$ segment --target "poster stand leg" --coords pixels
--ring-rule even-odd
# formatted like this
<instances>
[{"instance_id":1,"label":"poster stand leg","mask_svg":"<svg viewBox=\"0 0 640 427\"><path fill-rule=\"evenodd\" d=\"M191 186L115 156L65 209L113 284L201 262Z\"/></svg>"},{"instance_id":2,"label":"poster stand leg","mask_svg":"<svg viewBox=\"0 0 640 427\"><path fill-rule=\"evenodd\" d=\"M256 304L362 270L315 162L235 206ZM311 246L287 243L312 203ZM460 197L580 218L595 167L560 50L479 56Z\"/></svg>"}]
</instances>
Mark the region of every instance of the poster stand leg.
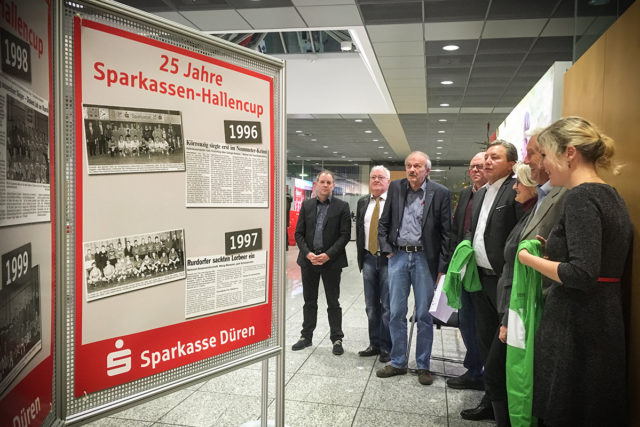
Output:
<instances>
[{"instance_id":1,"label":"poster stand leg","mask_svg":"<svg viewBox=\"0 0 640 427\"><path fill-rule=\"evenodd\" d=\"M268 422L268 397L269 367L269 359L264 359L262 362L262 388L261 392L262 396L261 405L261 426L266 427Z\"/></svg>"}]
</instances>

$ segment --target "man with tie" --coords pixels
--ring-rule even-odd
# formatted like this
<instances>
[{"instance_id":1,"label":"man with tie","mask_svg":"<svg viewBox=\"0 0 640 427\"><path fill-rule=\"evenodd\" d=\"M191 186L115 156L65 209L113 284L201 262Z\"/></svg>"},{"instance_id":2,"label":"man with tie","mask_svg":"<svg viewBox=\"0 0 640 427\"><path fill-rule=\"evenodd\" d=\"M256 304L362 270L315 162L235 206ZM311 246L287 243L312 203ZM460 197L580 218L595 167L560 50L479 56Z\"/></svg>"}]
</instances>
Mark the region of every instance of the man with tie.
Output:
<instances>
[{"instance_id":1,"label":"man with tie","mask_svg":"<svg viewBox=\"0 0 640 427\"><path fill-rule=\"evenodd\" d=\"M516 193L513 189L515 178L511 177L512 169L518 158L517 149L510 143L499 139L490 145L485 154L484 174L488 182L473 198L470 234L478 268L482 290L471 294L475 311L477 336L485 366L492 342L499 328L500 321L497 309L497 285L504 263L504 247L508 235L523 213L521 207L515 200ZM490 397L486 392L480 403L476 408L461 410L461 418L469 420L494 419L494 410L491 403Z\"/></svg>"},{"instance_id":2,"label":"man with tie","mask_svg":"<svg viewBox=\"0 0 640 427\"><path fill-rule=\"evenodd\" d=\"M358 352L359 357L368 357L380 354L379 361L385 363L390 360L391 340L389 329L389 318L390 312L388 282L388 258L380 254L378 239L378 222L384 208L390 180L390 171L383 166L379 165L373 167L370 173L369 189L371 193L358 199L356 218L356 238L358 265L363 275L365 304L368 321L369 345L366 349Z\"/></svg>"},{"instance_id":3,"label":"man with tie","mask_svg":"<svg viewBox=\"0 0 640 427\"><path fill-rule=\"evenodd\" d=\"M458 312L459 322L459 329L466 348L466 352L463 365L467 370L464 374L447 380L447 386L457 389L469 389L484 390L483 374L483 362L476 334L475 311L470 293L463 288L461 292L461 307ZM472 184L461 191L457 207L454 214L452 227L450 248L452 253L462 240L471 238L468 236L471 226L471 214L472 204L478 191L488 182L483 174L485 152L480 152L471 159L468 171Z\"/></svg>"},{"instance_id":4,"label":"man with tie","mask_svg":"<svg viewBox=\"0 0 640 427\"><path fill-rule=\"evenodd\" d=\"M331 196L335 185L333 173L324 169L316 177L316 197L304 201L301 206L295 233L295 239L299 249L297 262L301 269L304 302L303 311L303 324L300 338L291 348L295 351L311 346L317 319L317 303L319 282L322 277L327 303L327 309L330 328L330 338L333 344L332 353L339 356L344 353L342 342L344 335L342 329L342 312L339 302L341 270L348 265L345 248L350 239L351 227L351 219L348 203Z\"/></svg>"},{"instance_id":5,"label":"man with tie","mask_svg":"<svg viewBox=\"0 0 640 427\"><path fill-rule=\"evenodd\" d=\"M433 323L429 309L434 293L434 285L439 274L446 273L449 260L449 236L451 225L451 193L447 188L428 179L431 163L427 155L415 150L405 160L406 178L392 182L389 187L387 200L379 223L379 242L381 253L389 258L388 263L390 306L391 363L375 373L382 378L406 374L408 362L407 355L407 323L408 299L412 285L415 299L415 314L418 327L416 343L416 357L419 384L430 385L433 381L430 371L430 361L433 337Z\"/></svg>"}]
</instances>

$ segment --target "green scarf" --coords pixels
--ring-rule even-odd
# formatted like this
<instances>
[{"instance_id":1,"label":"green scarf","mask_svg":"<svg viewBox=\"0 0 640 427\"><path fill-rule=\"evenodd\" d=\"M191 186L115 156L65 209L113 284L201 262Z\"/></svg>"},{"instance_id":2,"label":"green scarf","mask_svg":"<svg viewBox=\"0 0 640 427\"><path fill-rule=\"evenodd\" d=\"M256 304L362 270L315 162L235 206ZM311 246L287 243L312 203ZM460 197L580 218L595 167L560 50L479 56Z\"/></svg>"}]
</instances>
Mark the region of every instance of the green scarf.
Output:
<instances>
[{"instance_id":1,"label":"green scarf","mask_svg":"<svg viewBox=\"0 0 640 427\"><path fill-rule=\"evenodd\" d=\"M482 289L478 273L474 250L469 240L463 240L456 248L449 265L443 286L443 290L447 297L447 303L451 308L461 309L461 296L462 286L468 292L476 292Z\"/></svg>"}]
</instances>

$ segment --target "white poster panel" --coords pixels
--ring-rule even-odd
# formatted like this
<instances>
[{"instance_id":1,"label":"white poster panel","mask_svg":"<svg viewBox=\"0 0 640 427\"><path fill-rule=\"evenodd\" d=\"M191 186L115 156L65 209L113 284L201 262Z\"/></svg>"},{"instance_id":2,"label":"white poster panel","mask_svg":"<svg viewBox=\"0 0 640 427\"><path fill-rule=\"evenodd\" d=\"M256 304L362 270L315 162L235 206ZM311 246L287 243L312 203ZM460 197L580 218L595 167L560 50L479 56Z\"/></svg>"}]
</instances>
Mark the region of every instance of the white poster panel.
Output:
<instances>
[{"instance_id":1,"label":"white poster panel","mask_svg":"<svg viewBox=\"0 0 640 427\"><path fill-rule=\"evenodd\" d=\"M266 251L260 251L229 255L220 255L192 258L187 259L187 278L185 304L185 314L187 318L244 307L266 302L267 292L266 284L267 264Z\"/></svg>"},{"instance_id":2,"label":"white poster panel","mask_svg":"<svg viewBox=\"0 0 640 427\"><path fill-rule=\"evenodd\" d=\"M76 345L74 394L80 396L145 377L267 339L271 335L272 295L271 290L273 255L268 249L273 247L273 175L275 169L273 143L273 77L237 65L92 20L75 17L76 132L76 266L83 266L76 269L76 293L79 308L75 311ZM158 262L150 255L151 268L128 267L126 259L118 265L118 241L124 247L135 236L163 240L166 231L181 230L183 241L177 270L158 253ZM142 355L159 351L180 341L197 340L203 332L222 337L224 331L250 330L254 332L240 340L221 340L204 351L160 364L145 364ZM216 269L217 281L208 281L186 265L187 259L205 259L217 253L232 260L225 268ZM130 371L107 370L108 355L127 349L133 358ZM217 294L216 302L199 301L194 282ZM100 246L102 271L94 264L96 245ZM109 243L114 243L115 258L109 255ZM113 269L103 262L105 250L110 264L115 264ZM243 238L251 237L250 246Z\"/></svg>"},{"instance_id":3,"label":"white poster panel","mask_svg":"<svg viewBox=\"0 0 640 427\"><path fill-rule=\"evenodd\" d=\"M48 102L25 88L2 75L0 79L0 226L50 221L50 191Z\"/></svg>"}]
</instances>

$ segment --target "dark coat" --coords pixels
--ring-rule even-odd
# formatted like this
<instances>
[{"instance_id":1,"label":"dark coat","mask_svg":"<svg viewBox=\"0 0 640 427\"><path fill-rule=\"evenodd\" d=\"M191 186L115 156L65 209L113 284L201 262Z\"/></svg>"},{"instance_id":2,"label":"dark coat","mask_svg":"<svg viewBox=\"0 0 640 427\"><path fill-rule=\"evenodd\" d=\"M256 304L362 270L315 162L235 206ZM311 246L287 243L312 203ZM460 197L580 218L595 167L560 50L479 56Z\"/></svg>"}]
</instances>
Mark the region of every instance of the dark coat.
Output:
<instances>
[{"instance_id":1,"label":"dark coat","mask_svg":"<svg viewBox=\"0 0 640 427\"><path fill-rule=\"evenodd\" d=\"M504 263L504 250L506 239L513 228L523 214L522 208L519 203L515 201L516 192L512 188L515 182L515 178L509 177L502 184L499 189L488 216L484 234L485 250L493 271L500 277ZM475 194L472 206L471 228L469 236L472 240L476 230L481 209L486 191L486 187L483 187Z\"/></svg>"},{"instance_id":2,"label":"dark coat","mask_svg":"<svg viewBox=\"0 0 640 427\"><path fill-rule=\"evenodd\" d=\"M360 198L357 203L356 216L356 236L357 256L358 266L361 272L362 271L365 255L367 251L367 248L365 248L365 237L364 218L371 199L371 195L369 194Z\"/></svg>"},{"instance_id":3,"label":"dark coat","mask_svg":"<svg viewBox=\"0 0 640 427\"><path fill-rule=\"evenodd\" d=\"M449 242L449 236L451 228L451 192L445 187L428 179L424 200L424 205L422 229L422 242L429 267L435 283L438 273L446 273L450 259ZM409 185L408 180L406 178L391 182L389 187L384 209L379 221L379 245L382 253L392 253L397 250L396 243L398 237L404 209L407 191Z\"/></svg>"},{"instance_id":4,"label":"dark coat","mask_svg":"<svg viewBox=\"0 0 640 427\"><path fill-rule=\"evenodd\" d=\"M464 239L464 223L466 207L473 194L473 184L472 184L461 191L453 218L450 236L450 249L452 253L460 242Z\"/></svg>"},{"instance_id":5,"label":"dark coat","mask_svg":"<svg viewBox=\"0 0 640 427\"><path fill-rule=\"evenodd\" d=\"M329 256L329 260L321 267L327 269L345 268L348 264L345 248L350 239L351 227L351 219L349 205L336 197L332 197L328 209L324 224L323 233L324 252ZM312 198L302 202L295 233L295 238L299 251L297 262L301 267L312 266L311 262L306 258L307 254L312 251L315 232L317 203L317 198Z\"/></svg>"}]
</instances>

